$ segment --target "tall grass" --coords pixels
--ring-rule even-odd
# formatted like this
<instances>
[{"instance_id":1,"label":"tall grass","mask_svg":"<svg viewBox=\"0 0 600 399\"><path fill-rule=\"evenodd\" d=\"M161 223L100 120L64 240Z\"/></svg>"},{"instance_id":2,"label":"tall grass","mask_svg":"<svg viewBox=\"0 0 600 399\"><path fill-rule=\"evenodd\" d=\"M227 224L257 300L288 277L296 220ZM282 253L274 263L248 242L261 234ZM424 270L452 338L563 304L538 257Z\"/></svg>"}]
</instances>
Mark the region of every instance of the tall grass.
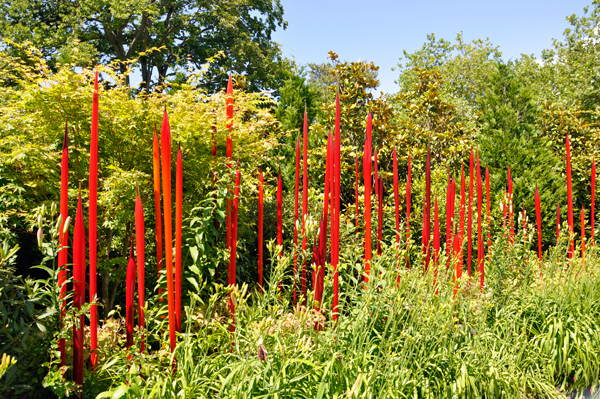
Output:
<instances>
[{"instance_id":1,"label":"tall grass","mask_svg":"<svg viewBox=\"0 0 600 399\"><path fill-rule=\"evenodd\" d=\"M361 243L342 247L340 275L340 317L338 323L331 322L331 278L326 285L322 315L315 313L312 308L292 307L289 271L293 254L287 253L276 262L265 291L244 286L233 289L236 303L235 333L230 334L226 307L228 288L200 284L198 289L211 291L209 295L191 292L192 301L186 311L187 325L173 357L164 349L151 349L149 355L135 353L129 364L124 354L118 354L104 363L96 378L111 383L112 389L101 395L106 397L189 398L216 397L241 398L349 398L353 397L390 398L560 398L568 394L579 396L597 389L600 372L600 261L595 248L591 248L583 259L566 260L568 241L565 234L559 245L547 253L541 266L535 253L526 249L521 235L511 245L501 236L492 246L491 259L486 262L486 288L481 294L477 275L461 279L456 299L453 294L454 284L443 255L435 287L432 267L424 274L421 262L408 269L404 268L404 252L395 246L384 246L382 255L373 259L370 282L366 285L359 276L363 269ZM342 235L358 240L349 224L345 224ZM175 372L169 365L176 358ZM155 332L166 326L157 323ZM280 250L270 245L271 254Z\"/></svg>"}]
</instances>

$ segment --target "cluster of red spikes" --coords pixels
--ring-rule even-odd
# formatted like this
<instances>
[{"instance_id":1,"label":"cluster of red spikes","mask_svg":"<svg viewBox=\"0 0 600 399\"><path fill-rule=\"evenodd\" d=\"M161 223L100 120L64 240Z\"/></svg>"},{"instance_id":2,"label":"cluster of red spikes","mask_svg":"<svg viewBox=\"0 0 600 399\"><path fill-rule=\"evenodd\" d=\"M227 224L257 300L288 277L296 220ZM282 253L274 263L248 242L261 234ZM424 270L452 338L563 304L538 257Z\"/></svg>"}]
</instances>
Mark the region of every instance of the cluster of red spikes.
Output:
<instances>
[{"instance_id":1,"label":"cluster of red spikes","mask_svg":"<svg viewBox=\"0 0 600 399\"><path fill-rule=\"evenodd\" d=\"M165 109L160 136L154 128L153 153L153 169L157 270L166 274L170 350L175 350L177 332L181 333L182 240L183 163L181 148L177 150L175 192L175 260L173 254L171 178L171 137L169 120ZM339 316L339 270L341 155L340 110L339 94L336 98L336 112L334 134L328 133L324 185L324 201L318 237L314 239L312 283L315 295L315 310L321 311L324 287L328 226L331 221L331 264L333 268L333 292L332 317L335 322ZM446 240L447 268L454 265L455 295L462 275L465 221L467 225L467 273L472 275L474 185L477 184L477 265L481 290L484 286L485 245L483 211L483 182L478 154L471 152L469 166L469 197L467 205L464 167L461 171L460 202L457 224L455 220L456 181L449 176L446 195ZM138 295L137 311L141 340L141 352L145 350L145 318L143 310L145 301L145 232L142 200L137 192L135 204L135 235L132 239L126 279L126 319L127 347L134 345L134 325L136 278ZM308 212L308 122L305 111L303 131L302 217L299 221L300 136L296 146L294 269L293 301L307 301L308 278L306 224ZM98 76L96 72L93 96L89 185L89 244L91 323L90 336L93 369L97 364L97 317L96 298L98 135ZM377 254L382 255L383 227L383 178L380 174L376 149L372 160L372 118L370 112L367 118L363 163L364 195L364 281L369 282L372 257L371 198L373 182L378 214ZM427 152L422 234L423 269L426 273L432 260L435 285L438 275L441 248L438 197L434 198L433 216L431 212L431 153L428 145ZM82 201L79 193L73 236L73 306L80 310L85 301L86 240ZM60 247L58 262L62 298L66 297L66 284L68 256L68 180L68 129L66 125L63 143L60 207L62 222L59 235ZM227 281L230 286L236 285L237 227L241 174L238 166L235 171L233 197L227 201L227 247L230 252ZM83 383L84 318L80 316L73 330L73 378L78 385ZM258 178L258 265L259 287L263 288L263 217L264 183L262 169ZM574 255L573 209L569 136L566 140L569 243L569 259ZM503 223L509 230L509 242L514 244L513 180L508 167L508 188L503 206ZM230 76L227 88L227 165L232 169L233 90ZM399 192L397 155L395 147L392 152L396 245L400 244ZM279 173L277 191L277 245L283 248L282 219L283 195L281 173ZM408 249L410 237L411 185L411 157L409 153L406 189L406 244ZM486 167L485 176L488 261L491 239L489 171ZM539 261L542 262L541 205L539 192L536 186L535 199ZM355 157L355 204L357 235L359 228L359 167ZM591 245L594 241L595 159L592 164ZM298 234L302 225L302 265L298 274ZM582 257L585 251L585 214L582 206L581 215ZM66 354L65 341L59 341L62 365ZM560 208L557 208L557 243L559 238ZM231 297L228 304L234 321L235 308ZM525 209L523 205L523 230L527 229ZM300 296L296 291L296 281L300 279ZM405 259L406 268L410 266L408 254ZM63 299L61 316L64 316L65 304ZM161 171L163 204L161 208ZM216 144L212 153L216 158ZM433 217L433 233L430 224Z\"/></svg>"}]
</instances>

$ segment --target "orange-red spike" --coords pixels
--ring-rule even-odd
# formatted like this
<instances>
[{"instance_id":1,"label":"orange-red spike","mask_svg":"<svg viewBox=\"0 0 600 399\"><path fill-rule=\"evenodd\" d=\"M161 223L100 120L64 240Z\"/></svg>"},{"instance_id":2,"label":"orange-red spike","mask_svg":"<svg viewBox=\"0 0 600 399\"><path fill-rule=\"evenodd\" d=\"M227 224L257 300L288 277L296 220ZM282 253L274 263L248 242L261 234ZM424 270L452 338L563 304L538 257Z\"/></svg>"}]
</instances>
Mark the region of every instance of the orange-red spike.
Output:
<instances>
[{"instance_id":1,"label":"orange-red spike","mask_svg":"<svg viewBox=\"0 0 600 399\"><path fill-rule=\"evenodd\" d=\"M160 187L160 161L159 144L156 125L154 129L153 150L153 182L154 196L155 218L156 242L156 248L157 270L159 275L164 265L163 248L162 214L160 200L161 200ZM163 289L159 287L158 293L162 296ZM160 297L159 301L164 301L164 298Z\"/></svg>"},{"instance_id":2,"label":"orange-red spike","mask_svg":"<svg viewBox=\"0 0 600 399\"><path fill-rule=\"evenodd\" d=\"M58 255L58 283L60 287L61 309L61 329L63 326L62 321L66 313L66 302L65 298L67 293L67 287L66 283L67 275L68 251L68 232L65 232L65 226L68 216L68 174L69 170L68 147L68 124L66 121L65 126L65 131L63 141L63 149L61 163L61 181L60 204L60 213L62 220L59 232L59 237L60 247ZM65 365L66 353L66 345L65 338L60 338L59 343L59 348L61 359L61 367Z\"/></svg>"},{"instance_id":3,"label":"orange-red spike","mask_svg":"<svg viewBox=\"0 0 600 399\"><path fill-rule=\"evenodd\" d=\"M181 149L179 145L177 156L176 165L176 193L175 197L176 205L175 230L175 285L174 289L175 299L175 310L176 328L177 332L181 332L181 318L182 294L181 290L182 282L182 158Z\"/></svg>"},{"instance_id":4,"label":"orange-red spike","mask_svg":"<svg viewBox=\"0 0 600 399\"><path fill-rule=\"evenodd\" d=\"M85 226L83 218L83 213L81 201L81 193L79 193L74 230L73 245L73 307L80 311L85 301L85 277L86 259ZM82 314L77 317L73 327L73 376L74 382L81 386L83 383L83 366L84 344L84 315Z\"/></svg>"},{"instance_id":5,"label":"orange-red spike","mask_svg":"<svg viewBox=\"0 0 600 399\"><path fill-rule=\"evenodd\" d=\"M163 192L164 225L165 241L166 274L167 276L167 294L168 310L169 332L170 348L173 353L176 345L176 328L174 296L173 267L173 255L172 216L171 179L171 141L170 126L167 113L165 108L161 130L161 157Z\"/></svg>"},{"instance_id":6,"label":"orange-red spike","mask_svg":"<svg viewBox=\"0 0 600 399\"><path fill-rule=\"evenodd\" d=\"M97 326L98 322L97 309L95 302L97 302L97 192L98 170L98 110L99 106L98 93L98 70L95 75L93 98L90 149L89 182L89 260L90 264L89 287L90 302L92 303L90 310L90 345L92 353L91 358L92 368L94 369L97 364Z\"/></svg>"},{"instance_id":7,"label":"orange-red spike","mask_svg":"<svg viewBox=\"0 0 600 399\"><path fill-rule=\"evenodd\" d=\"M143 309L145 305L145 236L144 217L142 204L140 196L137 194L135 209L136 248L137 271L138 293L138 321L140 332L142 333L141 352L145 352L145 342L143 330L145 330L145 317Z\"/></svg>"}]
</instances>

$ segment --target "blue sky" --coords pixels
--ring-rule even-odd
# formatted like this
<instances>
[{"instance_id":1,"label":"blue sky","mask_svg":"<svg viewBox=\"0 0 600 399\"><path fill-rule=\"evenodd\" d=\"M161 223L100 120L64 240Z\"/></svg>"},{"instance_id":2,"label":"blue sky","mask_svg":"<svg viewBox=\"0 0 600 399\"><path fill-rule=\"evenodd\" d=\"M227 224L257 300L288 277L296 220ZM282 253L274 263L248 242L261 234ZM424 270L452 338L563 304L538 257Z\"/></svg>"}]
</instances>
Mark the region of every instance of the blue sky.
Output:
<instances>
[{"instance_id":1,"label":"blue sky","mask_svg":"<svg viewBox=\"0 0 600 399\"><path fill-rule=\"evenodd\" d=\"M399 72L390 70L396 66L404 48L410 52L420 49L426 39L427 34L434 33L437 37L452 41L461 30L466 41L487 37L492 43L500 46L504 59L517 58L521 54L534 54L538 57L542 50L551 46L553 38L562 38L563 31L570 26L565 18L572 14L582 15L584 6L591 4L591 0L555 1L551 0L461 1L436 1L418 2L373 0L369 2L354 0L281 0L284 10L284 17L289 23L287 30L279 29L273 36L274 40L281 44L284 56L295 59L300 64L326 61L328 51L332 50L346 61L369 60L379 66L380 90L387 92L397 92L397 86L394 82Z\"/></svg>"}]
</instances>

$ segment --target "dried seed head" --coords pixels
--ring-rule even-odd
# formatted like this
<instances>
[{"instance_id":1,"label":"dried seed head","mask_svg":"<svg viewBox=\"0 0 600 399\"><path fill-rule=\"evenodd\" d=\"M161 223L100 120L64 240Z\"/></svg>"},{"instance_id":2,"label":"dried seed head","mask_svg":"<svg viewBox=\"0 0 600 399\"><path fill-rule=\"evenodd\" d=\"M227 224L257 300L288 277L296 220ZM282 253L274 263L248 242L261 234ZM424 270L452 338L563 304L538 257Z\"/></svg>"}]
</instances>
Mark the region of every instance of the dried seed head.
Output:
<instances>
[{"instance_id":1,"label":"dried seed head","mask_svg":"<svg viewBox=\"0 0 600 399\"><path fill-rule=\"evenodd\" d=\"M260 344L258 347L258 354L257 352L258 357L261 362L261 363L266 360L268 356L268 352L263 344Z\"/></svg>"}]
</instances>

